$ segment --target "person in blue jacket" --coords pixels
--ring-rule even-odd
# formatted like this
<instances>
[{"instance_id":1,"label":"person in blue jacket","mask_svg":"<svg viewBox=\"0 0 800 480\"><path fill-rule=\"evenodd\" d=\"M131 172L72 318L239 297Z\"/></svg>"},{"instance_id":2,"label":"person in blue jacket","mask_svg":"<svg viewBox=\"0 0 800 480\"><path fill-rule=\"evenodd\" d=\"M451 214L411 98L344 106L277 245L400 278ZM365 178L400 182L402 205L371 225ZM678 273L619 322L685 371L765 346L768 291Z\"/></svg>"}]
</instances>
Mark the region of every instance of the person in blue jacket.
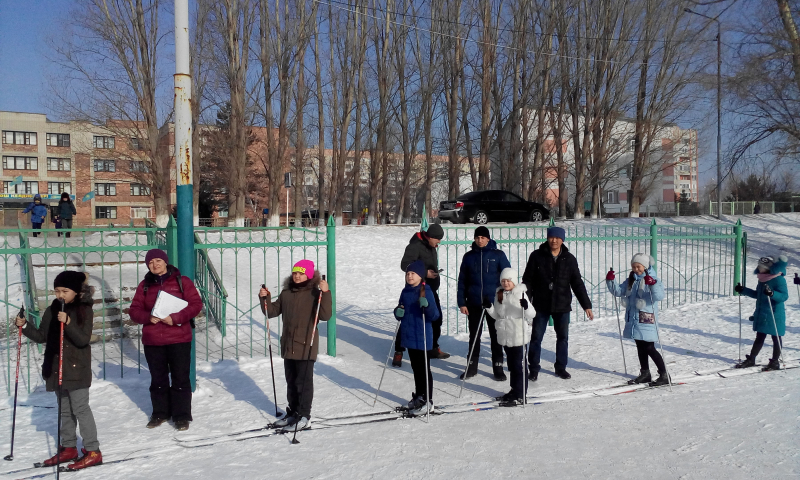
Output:
<instances>
[{"instance_id":1,"label":"person in blue jacket","mask_svg":"<svg viewBox=\"0 0 800 480\"><path fill-rule=\"evenodd\" d=\"M653 270L654 260L651 256L641 253L636 253L631 260L631 271L627 279L620 284L616 283L613 270L608 272L606 279L608 289L614 296L624 298L623 302L626 308L624 338L635 339L640 366L640 375L628 382L629 384L650 383L655 386L668 384L669 380L664 361L655 346L655 342L659 340L655 320L658 310L657 303L665 298L665 289ZM658 371L659 376L653 383L649 367L648 356L655 363Z\"/></svg>"},{"instance_id":2,"label":"person in blue jacket","mask_svg":"<svg viewBox=\"0 0 800 480\"><path fill-rule=\"evenodd\" d=\"M738 368L746 368L754 366L756 358L762 347L767 335L770 335L773 343L773 354L767 366L763 367L764 371L780 369L780 360L782 344L782 338L785 334L785 325L786 321L784 304L788 299L788 287L785 278L788 256L779 256L776 261L774 257L761 257L754 273L758 276L758 283L755 290L737 284L734 290L738 293L756 299L756 305L754 313L750 318L753 323L753 329L756 333L756 338L752 347L750 355L746 355L746 359L734 367Z\"/></svg>"},{"instance_id":3,"label":"person in blue jacket","mask_svg":"<svg viewBox=\"0 0 800 480\"><path fill-rule=\"evenodd\" d=\"M433 347L433 332L432 323L440 317L440 313L433 298L433 290L422 281L426 277L427 269L423 261L418 260L408 265L406 269L406 285L401 293L398 305L394 311L396 319L401 322L400 327L400 336L401 346L407 349L415 381L415 390L410 401L407 406L410 415L418 415L434 411L433 394L433 380L430 371L430 363Z\"/></svg>"},{"instance_id":4,"label":"person in blue jacket","mask_svg":"<svg viewBox=\"0 0 800 480\"><path fill-rule=\"evenodd\" d=\"M23 214L31 212L31 218L32 228L36 230L40 230L48 213L48 209L42 202L40 194L35 194L33 201L23 210ZM34 232L33 236L38 238L39 232Z\"/></svg>"},{"instance_id":5,"label":"person in blue jacket","mask_svg":"<svg viewBox=\"0 0 800 480\"><path fill-rule=\"evenodd\" d=\"M458 275L457 303L461 313L468 316L469 335L468 354L469 358L466 374L467 379L477 374L480 355L480 338L482 334L481 318L485 310L491 308L496 292L500 285L501 272L506 268L511 268L510 262L503 251L498 249L495 241L491 239L489 228L480 225L475 231L471 250L464 254ZM495 319L486 313L484 318L490 332L493 373L495 380L506 382L507 378L503 370L504 356L503 348L497 341ZM470 348L473 354L469 356ZM463 372L461 378L465 377Z\"/></svg>"}]
</instances>

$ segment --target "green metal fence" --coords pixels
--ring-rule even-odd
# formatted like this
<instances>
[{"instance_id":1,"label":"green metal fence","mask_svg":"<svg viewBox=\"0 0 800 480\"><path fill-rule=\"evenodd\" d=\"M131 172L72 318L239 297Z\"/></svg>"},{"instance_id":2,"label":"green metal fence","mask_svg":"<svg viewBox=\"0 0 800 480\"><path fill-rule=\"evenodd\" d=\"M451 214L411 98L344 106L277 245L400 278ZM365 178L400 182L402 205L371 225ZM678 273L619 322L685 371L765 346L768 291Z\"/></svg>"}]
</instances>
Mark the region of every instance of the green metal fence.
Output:
<instances>
[{"instance_id":1,"label":"green metal fence","mask_svg":"<svg viewBox=\"0 0 800 480\"><path fill-rule=\"evenodd\" d=\"M648 253L657 260L656 269L668 292L662 306L667 308L733 294L733 286L742 278L743 238L741 223L734 225L659 225L653 219L649 224L644 221L627 225L564 224L567 238L564 245L576 256L596 316L613 315L613 299L607 291L604 277L612 266L620 280L630 272L630 260L635 253ZM442 302L445 331L451 334L466 331L466 316L459 313L456 303L458 274L463 255L470 249L473 242L474 227L444 226L445 236L439 246L439 261L443 279L439 294ZM546 240L547 225L522 226L486 225L499 248L504 251L521 279L529 256ZM575 299L572 307L574 319L585 319L584 313Z\"/></svg>"}]
</instances>

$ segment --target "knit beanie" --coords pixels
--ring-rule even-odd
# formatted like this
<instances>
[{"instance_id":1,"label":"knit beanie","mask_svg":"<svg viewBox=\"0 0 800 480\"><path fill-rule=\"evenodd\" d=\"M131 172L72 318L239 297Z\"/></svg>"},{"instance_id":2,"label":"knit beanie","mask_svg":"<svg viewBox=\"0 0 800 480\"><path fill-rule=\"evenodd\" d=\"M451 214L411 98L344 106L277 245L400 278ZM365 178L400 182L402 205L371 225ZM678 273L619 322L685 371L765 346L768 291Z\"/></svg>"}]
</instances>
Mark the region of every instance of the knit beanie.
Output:
<instances>
[{"instance_id":1,"label":"knit beanie","mask_svg":"<svg viewBox=\"0 0 800 480\"><path fill-rule=\"evenodd\" d=\"M547 237L549 238L553 237L558 238L562 238L560 239L565 240L565 231L563 228L554 226L555 227L549 227L547 230Z\"/></svg>"},{"instance_id":2,"label":"knit beanie","mask_svg":"<svg viewBox=\"0 0 800 480\"><path fill-rule=\"evenodd\" d=\"M655 262L654 258L652 256L642 253L636 253L631 260L631 266L635 263L641 264L646 268L652 267Z\"/></svg>"},{"instance_id":3,"label":"knit beanie","mask_svg":"<svg viewBox=\"0 0 800 480\"><path fill-rule=\"evenodd\" d=\"M444 236L444 231L442 227L438 224L432 224L427 228L426 234L431 238L441 240Z\"/></svg>"},{"instance_id":4,"label":"knit beanie","mask_svg":"<svg viewBox=\"0 0 800 480\"><path fill-rule=\"evenodd\" d=\"M511 268L504 268L500 275L500 280L511 280L516 286L518 279L518 275L517 271Z\"/></svg>"},{"instance_id":5,"label":"knit beanie","mask_svg":"<svg viewBox=\"0 0 800 480\"><path fill-rule=\"evenodd\" d=\"M166 252L160 249L151 249L146 253L145 260L145 265L149 266L150 261L154 259L162 259L165 263L169 263L168 261L168 257Z\"/></svg>"},{"instance_id":6,"label":"knit beanie","mask_svg":"<svg viewBox=\"0 0 800 480\"><path fill-rule=\"evenodd\" d=\"M424 280L426 277L427 270L425 265L422 260L418 260L413 262L406 267L406 272L413 272L420 276L420 278Z\"/></svg>"},{"instance_id":7,"label":"knit beanie","mask_svg":"<svg viewBox=\"0 0 800 480\"><path fill-rule=\"evenodd\" d=\"M474 235L474 239L480 236L488 238L492 238L490 232L488 228L484 226L480 226L475 229Z\"/></svg>"},{"instance_id":8,"label":"knit beanie","mask_svg":"<svg viewBox=\"0 0 800 480\"><path fill-rule=\"evenodd\" d=\"M54 281L54 288L58 288L60 287L67 288L77 293L81 292L83 284L87 279L86 274L82 272L66 270L57 275Z\"/></svg>"},{"instance_id":9,"label":"knit beanie","mask_svg":"<svg viewBox=\"0 0 800 480\"><path fill-rule=\"evenodd\" d=\"M298 272L303 273L310 279L314 277L314 265L313 261L304 259L296 262L292 269L292 273Z\"/></svg>"}]
</instances>

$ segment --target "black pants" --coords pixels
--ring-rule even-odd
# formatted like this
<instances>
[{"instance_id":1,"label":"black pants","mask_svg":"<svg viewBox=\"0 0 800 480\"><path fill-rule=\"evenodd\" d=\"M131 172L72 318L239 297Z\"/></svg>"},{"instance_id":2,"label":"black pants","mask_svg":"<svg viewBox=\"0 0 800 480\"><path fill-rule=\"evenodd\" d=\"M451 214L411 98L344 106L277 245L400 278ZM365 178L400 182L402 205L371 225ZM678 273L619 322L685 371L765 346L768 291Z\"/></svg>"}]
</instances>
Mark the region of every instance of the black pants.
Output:
<instances>
[{"instance_id":1,"label":"black pants","mask_svg":"<svg viewBox=\"0 0 800 480\"><path fill-rule=\"evenodd\" d=\"M767 335L766 333L757 332L755 341L751 349L750 357L755 361L756 356L758 355L763 345ZM782 340L783 339L777 336L771 335L773 346L773 352L772 359L776 360L780 359Z\"/></svg>"},{"instance_id":2,"label":"black pants","mask_svg":"<svg viewBox=\"0 0 800 480\"><path fill-rule=\"evenodd\" d=\"M427 365L425 361L425 351L409 348L408 352L415 382L415 393L418 395L424 395L430 401L433 397L433 382L432 375L430 371L430 365L431 351L427 352ZM426 373L427 375L427 389L426 386ZM429 394L426 394L426 389Z\"/></svg>"},{"instance_id":3,"label":"black pants","mask_svg":"<svg viewBox=\"0 0 800 480\"><path fill-rule=\"evenodd\" d=\"M472 348L472 355L469 359L468 373L476 373L480 357L482 328L480 324L484 310L482 306L467 306L468 311L469 341L468 349ZM502 346L497 341L497 333L494 319L486 313L484 321L488 326L490 337L490 341L492 364L502 364L504 360L504 355Z\"/></svg>"},{"instance_id":4,"label":"black pants","mask_svg":"<svg viewBox=\"0 0 800 480\"><path fill-rule=\"evenodd\" d=\"M656 348L654 342L650 342L641 340L635 340L637 348L637 352L640 364L641 370L649 370L649 364L648 357L652 359L656 366L659 374L667 372L666 371L665 365L662 357Z\"/></svg>"},{"instance_id":5,"label":"black pants","mask_svg":"<svg viewBox=\"0 0 800 480\"><path fill-rule=\"evenodd\" d=\"M433 333L433 351L437 351L439 349L439 345L438 341L441 334L441 328L443 324L443 315L438 294L438 290L433 290L435 302L440 313L440 318L433 322L431 322ZM397 332L395 343L395 352L403 352L407 349L401 346L401 326Z\"/></svg>"},{"instance_id":6,"label":"black pants","mask_svg":"<svg viewBox=\"0 0 800 480\"><path fill-rule=\"evenodd\" d=\"M152 416L167 419L172 417L173 421L192 421L191 404L192 395L190 379L191 347L191 342L160 346L144 345L144 351L151 376L150 395L153 408Z\"/></svg>"},{"instance_id":7,"label":"black pants","mask_svg":"<svg viewBox=\"0 0 800 480\"><path fill-rule=\"evenodd\" d=\"M43 223L36 223L32 222L32 228L36 230L40 230L42 226ZM36 237L38 237L40 232L33 232L33 236Z\"/></svg>"},{"instance_id":8,"label":"black pants","mask_svg":"<svg viewBox=\"0 0 800 480\"><path fill-rule=\"evenodd\" d=\"M288 408L302 417L310 419L314 392L313 377L314 360L296 360L284 359L285 376L287 384L287 394Z\"/></svg>"},{"instance_id":9,"label":"black pants","mask_svg":"<svg viewBox=\"0 0 800 480\"><path fill-rule=\"evenodd\" d=\"M556 372L565 370L568 363L568 345L570 312L556 312L550 313L537 311L535 318L533 320L533 326L531 334L531 339L528 353L529 371L538 373L540 370L541 346L549 321L549 319L552 315L554 328L556 335L556 361L554 367Z\"/></svg>"},{"instance_id":10,"label":"black pants","mask_svg":"<svg viewBox=\"0 0 800 480\"><path fill-rule=\"evenodd\" d=\"M515 346L513 347L503 346L507 356L511 390L514 394L516 398L524 398L528 387L528 376L525 371L524 362L524 346Z\"/></svg>"}]
</instances>

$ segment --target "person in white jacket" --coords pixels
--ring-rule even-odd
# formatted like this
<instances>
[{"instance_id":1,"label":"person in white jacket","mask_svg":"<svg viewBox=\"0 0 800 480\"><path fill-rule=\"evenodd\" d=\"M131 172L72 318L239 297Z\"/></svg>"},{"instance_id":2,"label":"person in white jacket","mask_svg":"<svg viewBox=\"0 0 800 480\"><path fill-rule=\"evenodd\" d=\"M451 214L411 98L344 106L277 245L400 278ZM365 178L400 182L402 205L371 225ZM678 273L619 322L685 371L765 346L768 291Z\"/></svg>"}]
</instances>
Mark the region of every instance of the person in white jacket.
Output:
<instances>
[{"instance_id":1,"label":"person in white jacket","mask_svg":"<svg viewBox=\"0 0 800 480\"><path fill-rule=\"evenodd\" d=\"M511 391L499 398L505 405L513 405L522 404L527 391L528 377L525 371L525 354L524 347L531 335L531 323L536 314L535 310L530 305L525 292L526 288L524 284L517 285L518 274L514 269L504 268L500 274L501 285L497 290L493 305L485 312L496 320L497 341L504 349L507 357L510 376Z\"/></svg>"}]
</instances>

